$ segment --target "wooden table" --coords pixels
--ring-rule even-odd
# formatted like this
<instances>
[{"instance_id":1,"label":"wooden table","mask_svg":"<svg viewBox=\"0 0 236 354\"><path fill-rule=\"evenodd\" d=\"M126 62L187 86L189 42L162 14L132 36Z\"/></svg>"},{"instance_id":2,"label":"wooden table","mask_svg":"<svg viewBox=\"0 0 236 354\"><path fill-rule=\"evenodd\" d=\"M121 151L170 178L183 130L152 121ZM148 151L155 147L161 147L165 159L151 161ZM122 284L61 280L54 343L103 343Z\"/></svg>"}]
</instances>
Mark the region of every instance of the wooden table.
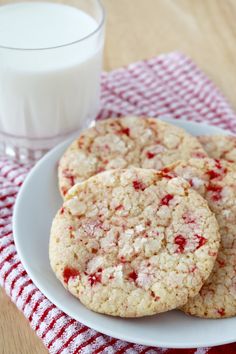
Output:
<instances>
[{"instance_id":1,"label":"wooden table","mask_svg":"<svg viewBox=\"0 0 236 354\"><path fill-rule=\"evenodd\" d=\"M144 58L149 58L160 53L179 50L191 56L195 61L219 87L228 98L236 110L236 0L103 0L107 13L107 31L104 61L104 70L110 70ZM0 354L42 354L47 352L42 343L30 328L23 316L5 295L4 291L0 291Z\"/></svg>"}]
</instances>

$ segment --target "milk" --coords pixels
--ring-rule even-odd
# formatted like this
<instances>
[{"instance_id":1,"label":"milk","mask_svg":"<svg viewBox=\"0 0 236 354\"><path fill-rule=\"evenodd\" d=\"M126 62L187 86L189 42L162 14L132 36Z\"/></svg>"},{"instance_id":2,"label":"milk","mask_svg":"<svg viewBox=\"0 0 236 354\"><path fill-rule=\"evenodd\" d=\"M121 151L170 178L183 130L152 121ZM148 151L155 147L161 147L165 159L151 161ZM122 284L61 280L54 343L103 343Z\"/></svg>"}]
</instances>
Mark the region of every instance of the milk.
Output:
<instances>
[{"instance_id":1,"label":"milk","mask_svg":"<svg viewBox=\"0 0 236 354\"><path fill-rule=\"evenodd\" d=\"M96 32L98 25L94 18L74 7L56 3L40 2L24 2L0 6L0 131L4 137L17 146L22 146L33 149L42 148L48 148L72 133L95 117L99 107L100 76L102 61L103 35L102 30Z\"/></svg>"}]
</instances>

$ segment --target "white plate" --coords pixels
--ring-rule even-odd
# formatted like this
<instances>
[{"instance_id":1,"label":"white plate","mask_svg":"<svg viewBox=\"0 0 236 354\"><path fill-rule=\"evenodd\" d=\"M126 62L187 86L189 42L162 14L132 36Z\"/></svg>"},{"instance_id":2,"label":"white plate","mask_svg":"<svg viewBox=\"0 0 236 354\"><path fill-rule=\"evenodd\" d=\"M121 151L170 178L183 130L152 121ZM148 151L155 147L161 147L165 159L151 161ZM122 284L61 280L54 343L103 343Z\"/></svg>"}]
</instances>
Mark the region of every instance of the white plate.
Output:
<instances>
[{"instance_id":1,"label":"white plate","mask_svg":"<svg viewBox=\"0 0 236 354\"><path fill-rule=\"evenodd\" d=\"M218 345L236 341L236 318L216 320L201 319L188 316L179 311L173 311L155 316L138 319L123 319L97 314L87 309L75 298L66 291L54 275L50 267L48 253L49 232L52 220L62 201L59 195L57 184L57 162L70 141L66 141L52 150L32 169L18 195L14 211L13 224L14 237L17 250L24 267L35 284L45 295L49 300L70 316L90 327L101 332L117 338L140 344L155 346L175 348L188 348ZM219 128L208 126L204 124L173 120L167 120L172 123L182 127L194 135L207 134L228 134Z\"/></svg>"}]
</instances>

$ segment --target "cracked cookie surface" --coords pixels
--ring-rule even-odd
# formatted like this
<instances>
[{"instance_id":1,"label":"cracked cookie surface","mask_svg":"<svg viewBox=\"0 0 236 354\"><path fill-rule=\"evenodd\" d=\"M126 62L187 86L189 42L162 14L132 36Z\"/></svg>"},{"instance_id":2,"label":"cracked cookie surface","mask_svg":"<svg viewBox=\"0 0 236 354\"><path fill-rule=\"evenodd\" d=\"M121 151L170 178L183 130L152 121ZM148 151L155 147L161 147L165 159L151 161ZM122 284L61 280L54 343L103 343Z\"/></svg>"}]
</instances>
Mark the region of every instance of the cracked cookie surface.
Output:
<instances>
[{"instance_id":1,"label":"cracked cookie surface","mask_svg":"<svg viewBox=\"0 0 236 354\"><path fill-rule=\"evenodd\" d=\"M207 155L201 145L196 138L190 135L182 129L153 118L131 117L125 117L125 118L109 119L97 122L95 126L82 132L78 139L73 142L66 151L60 161L58 170L59 184L61 195L65 196L67 192L75 183L83 181L92 176L105 170L120 168L134 167L149 168L158 170L166 165L180 159L187 160L191 157L206 157Z\"/></svg>"},{"instance_id":2,"label":"cracked cookie surface","mask_svg":"<svg viewBox=\"0 0 236 354\"><path fill-rule=\"evenodd\" d=\"M210 157L216 159L222 159L227 161L230 162L236 163L236 136L235 136L214 135L210 136L199 136L198 139L209 156Z\"/></svg>"},{"instance_id":3,"label":"cracked cookie surface","mask_svg":"<svg viewBox=\"0 0 236 354\"><path fill-rule=\"evenodd\" d=\"M201 317L214 318L220 318L234 316L236 315L236 168L235 164L229 163L227 161L210 159L192 159L187 162L178 162L166 168L166 174L168 170L169 177L178 175L186 179L196 191L198 191L207 201L211 210L215 213L216 218L218 222L221 238L221 243L218 254L212 273L197 296L191 299L182 309L187 313Z\"/></svg>"},{"instance_id":4,"label":"cracked cookie surface","mask_svg":"<svg viewBox=\"0 0 236 354\"><path fill-rule=\"evenodd\" d=\"M159 173L155 170L134 168L126 170L111 170L96 175L70 189L62 208L58 212L52 224L49 248L51 267L63 285L87 307L94 311L120 317L137 317L155 314L173 309L186 303L189 298L197 294L212 270L219 246L218 225L205 200L191 188L183 178L167 178L165 173Z\"/></svg>"}]
</instances>

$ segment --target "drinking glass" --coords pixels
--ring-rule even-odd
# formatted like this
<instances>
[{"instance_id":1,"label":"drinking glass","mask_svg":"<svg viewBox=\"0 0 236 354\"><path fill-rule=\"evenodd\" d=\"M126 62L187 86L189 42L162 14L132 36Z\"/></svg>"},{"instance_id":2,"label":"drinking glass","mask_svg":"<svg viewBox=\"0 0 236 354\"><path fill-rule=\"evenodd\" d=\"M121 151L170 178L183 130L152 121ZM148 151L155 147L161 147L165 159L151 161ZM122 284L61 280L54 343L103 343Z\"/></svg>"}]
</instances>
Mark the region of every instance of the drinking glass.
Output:
<instances>
[{"instance_id":1,"label":"drinking glass","mask_svg":"<svg viewBox=\"0 0 236 354\"><path fill-rule=\"evenodd\" d=\"M0 7L0 153L8 155L23 162L37 159L58 143L79 131L82 127L86 127L95 118L100 106L100 78L102 66L102 58L104 42L104 9L99 0L75 0L59 1L2 1Z\"/></svg>"}]
</instances>

